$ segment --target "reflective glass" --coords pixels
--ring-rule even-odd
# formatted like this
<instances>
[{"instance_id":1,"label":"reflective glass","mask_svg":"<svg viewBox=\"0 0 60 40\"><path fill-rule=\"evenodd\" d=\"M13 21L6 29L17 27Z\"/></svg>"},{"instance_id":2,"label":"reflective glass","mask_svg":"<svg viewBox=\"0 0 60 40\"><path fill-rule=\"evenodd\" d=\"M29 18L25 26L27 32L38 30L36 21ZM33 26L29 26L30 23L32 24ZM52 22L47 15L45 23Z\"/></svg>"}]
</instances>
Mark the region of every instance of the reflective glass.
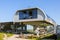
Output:
<instances>
[{"instance_id":1,"label":"reflective glass","mask_svg":"<svg viewBox=\"0 0 60 40\"><path fill-rule=\"evenodd\" d=\"M31 10L19 12L19 19L32 19L37 18L37 10L33 9L35 10Z\"/></svg>"}]
</instances>

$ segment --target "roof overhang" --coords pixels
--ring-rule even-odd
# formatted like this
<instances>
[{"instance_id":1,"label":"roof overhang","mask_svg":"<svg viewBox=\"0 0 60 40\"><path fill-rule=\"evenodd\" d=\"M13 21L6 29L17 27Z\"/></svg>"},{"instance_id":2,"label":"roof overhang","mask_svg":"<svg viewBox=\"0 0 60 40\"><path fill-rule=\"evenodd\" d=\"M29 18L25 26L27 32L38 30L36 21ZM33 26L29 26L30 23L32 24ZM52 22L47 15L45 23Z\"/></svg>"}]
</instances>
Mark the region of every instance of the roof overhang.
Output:
<instances>
[{"instance_id":1,"label":"roof overhang","mask_svg":"<svg viewBox=\"0 0 60 40\"><path fill-rule=\"evenodd\" d=\"M54 25L46 21L30 21L28 22L14 22L17 23L21 23L31 25L41 26L45 26Z\"/></svg>"}]
</instances>

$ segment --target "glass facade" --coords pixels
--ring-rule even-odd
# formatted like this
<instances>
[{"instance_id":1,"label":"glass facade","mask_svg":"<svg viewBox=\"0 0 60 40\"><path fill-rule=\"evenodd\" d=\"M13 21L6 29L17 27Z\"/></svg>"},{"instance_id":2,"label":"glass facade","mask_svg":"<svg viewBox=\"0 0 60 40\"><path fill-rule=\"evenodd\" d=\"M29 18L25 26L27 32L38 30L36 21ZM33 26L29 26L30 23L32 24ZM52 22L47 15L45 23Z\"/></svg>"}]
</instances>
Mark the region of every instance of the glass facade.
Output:
<instances>
[{"instance_id":1,"label":"glass facade","mask_svg":"<svg viewBox=\"0 0 60 40\"><path fill-rule=\"evenodd\" d=\"M50 25L51 26L47 26L46 30L47 28L47 32L55 31L54 30L54 26Z\"/></svg>"},{"instance_id":2,"label":"glass facade","mask_svg":"<svg viewBox=\"0 0 60 40\"><path fill-rule=\"evenodd\" d=\"M37 10L36 9L32 10L22 11L18 12L19 14L19 19L32 19L37 18Z\"/></svg>"}]
</instances>

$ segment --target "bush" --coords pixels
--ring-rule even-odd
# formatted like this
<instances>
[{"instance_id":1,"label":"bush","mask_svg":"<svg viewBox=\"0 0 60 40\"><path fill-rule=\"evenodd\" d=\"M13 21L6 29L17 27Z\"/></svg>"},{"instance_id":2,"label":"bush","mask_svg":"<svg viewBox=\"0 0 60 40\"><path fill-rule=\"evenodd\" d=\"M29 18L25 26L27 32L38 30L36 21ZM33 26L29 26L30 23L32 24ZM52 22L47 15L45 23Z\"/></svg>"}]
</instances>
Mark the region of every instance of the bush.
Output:
<instances>
[{"instance_id":1,"label":"bush","mask_svg":"<svg viewBox=\"0 0 60 40\"><path fill-rule=\"evenodd\" d=\"M39 37L37 37L36 40L43 40Z\"/></svg>"}]
</instances>

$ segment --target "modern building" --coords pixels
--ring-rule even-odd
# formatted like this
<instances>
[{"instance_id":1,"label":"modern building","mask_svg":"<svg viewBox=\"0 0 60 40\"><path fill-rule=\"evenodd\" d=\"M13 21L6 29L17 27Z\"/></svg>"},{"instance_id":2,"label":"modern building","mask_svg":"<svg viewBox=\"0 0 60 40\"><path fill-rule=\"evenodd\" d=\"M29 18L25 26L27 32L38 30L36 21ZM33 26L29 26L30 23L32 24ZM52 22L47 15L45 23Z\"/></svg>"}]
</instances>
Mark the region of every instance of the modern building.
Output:
<instances>
[{"instance_id":1,"label":"modern building","mask_svg":"<svg viewBox=\"0 0 60 40\"><path fill-rule=\"evenodd\" d=\"M46 14L45 13L44 11L38 8L26 8L28 9L18 10L17 10L13 18L13 22L11 23L14 23L10 25L11 24L8 24L12 27L12 29L18 30L21 31L27 31L27 26L25 25L32 25L33 26L33 30L35 30L38 26L42 32L49 33L53 33L51 32L56 33L56 27L57 25L55 21ZM0 23L1 25L3 24L1 23ZM9 21L8 23L10 23ZM13 28L13 26L14 26L14 27Z\"/></svg>"},{"instance_id":2,"label":"modern building","mask_svg":"<svg viewBox=\"0 0 60 40\"><path fill-rule=\"evenodd\" d=\"M41 29L44 29L52 31L52 29L55 34L56 32L56 25L57 25L55 21L46 14L45 13L45 12L40 9L36 8L27 8L29 9L17 10L14 16L13 21L14 25L16 23L22 24L20 23L27 25L28 25L28 24L33 26L34 30L37 28L38 25Z\"/></svg>"}]
</instances>

